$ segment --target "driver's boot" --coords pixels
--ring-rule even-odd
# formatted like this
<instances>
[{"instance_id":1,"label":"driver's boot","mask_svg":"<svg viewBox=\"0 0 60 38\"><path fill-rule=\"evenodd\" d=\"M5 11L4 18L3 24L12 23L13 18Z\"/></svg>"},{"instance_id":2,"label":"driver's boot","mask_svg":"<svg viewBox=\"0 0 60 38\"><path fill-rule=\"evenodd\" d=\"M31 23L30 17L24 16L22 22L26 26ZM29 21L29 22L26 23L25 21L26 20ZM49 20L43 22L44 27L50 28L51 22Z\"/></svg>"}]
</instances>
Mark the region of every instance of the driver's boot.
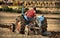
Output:
<instances>
[{"instance_id":1,"label":"driver's boot","mask_svg":"<svg viewBox=\"0 0 60 38\"><path fill-rule=\"evenodd\" d=\"M28 34L29 30L28 32L29 29L27 24L25 27L25 34L28 35Z\"/></svg>"}]
</instances>

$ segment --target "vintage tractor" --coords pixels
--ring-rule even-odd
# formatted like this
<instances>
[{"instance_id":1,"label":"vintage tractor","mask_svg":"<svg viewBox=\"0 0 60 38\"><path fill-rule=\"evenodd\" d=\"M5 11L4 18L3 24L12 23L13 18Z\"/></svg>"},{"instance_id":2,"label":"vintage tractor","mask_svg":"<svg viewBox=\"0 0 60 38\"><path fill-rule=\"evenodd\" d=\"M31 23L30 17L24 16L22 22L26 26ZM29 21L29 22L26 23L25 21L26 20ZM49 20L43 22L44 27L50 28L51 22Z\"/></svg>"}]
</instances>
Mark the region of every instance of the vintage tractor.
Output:
<instances>
[{"instance_id":1,"label":"vintage tractor","mask_svg":"<svg viewBox=\"0 0 60 38\"><path fill-rule=\"evenodd\" d=\"M13 33L15 30L15 32L24 34L29 35L35 34L33 35L37 34L35 35L39 34L43 34L43 32L47 31L47 22L46 17L42 23L42 26L40 21L41 20L37 19L39 17L36 17L36 19L31 20L29 24L28 25L26 24L27 22L22 15L20 16L18 16L16 20L16 24L14 25L13 23Z\"/></svg>"}]
</instances>

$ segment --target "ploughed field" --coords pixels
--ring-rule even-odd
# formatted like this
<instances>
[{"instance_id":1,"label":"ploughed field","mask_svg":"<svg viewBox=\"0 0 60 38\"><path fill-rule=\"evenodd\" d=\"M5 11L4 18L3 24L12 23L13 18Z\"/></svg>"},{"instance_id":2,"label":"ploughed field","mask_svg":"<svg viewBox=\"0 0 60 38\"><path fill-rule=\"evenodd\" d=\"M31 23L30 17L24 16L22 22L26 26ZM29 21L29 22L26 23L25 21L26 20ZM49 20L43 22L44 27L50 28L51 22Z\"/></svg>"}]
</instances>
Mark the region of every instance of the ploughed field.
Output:
<instances>
[{"instance_id":1,"label":"ploughed field","mask_svg":"<svg viewBox=\"0 0 60 38\"><path fill-rule=\"evenodd\" d=\"M1 28L0 26L0 38L60 38L60 32L52 32L52 35L51 36L47 36L37 35L30 35L18 34L14 32L11 32L10 29L6 28Z\"/></svg>"},{"instance_id":2,"label":"ploughed field","mask_svg":"<svg viewBox=\"0 0 60 38\"><path fill-rule=\"evenodd\" d=\"M3 38L50 38L48 36L36 35L29 35L19 34L12 32L7 28L0 28L0 37Z\"/></svg>"},{"instance_id":3,"label":"ploughed field","mask_svg":"<svg viewBox=\"0 0 60 38\"><path fill-rule=\"evenodd\" d=\"M49 31L52 31L52 36L49 37L49 36L36 35L32 35L28 36L20 34L18 34L11 32L9 28L4 28L0 27L0 37L3 38L50 38L50 37L54 38L58 37L56 38L60 38L60 32L59 34L60 30L59 27L60 29L60 14L44 14L44 15L47 19L48 26L47 24L48 28L46 29ZM16 23L15 22L16 17L20 15L21 14L15 13L10 13L4 12L0 12L0 24L2 24L8 25L12 23ZM37 16L41 15L42 14L37 14ZM1 26L2 25L0 25L0 26Z\"/></svg>"}]
</instances>

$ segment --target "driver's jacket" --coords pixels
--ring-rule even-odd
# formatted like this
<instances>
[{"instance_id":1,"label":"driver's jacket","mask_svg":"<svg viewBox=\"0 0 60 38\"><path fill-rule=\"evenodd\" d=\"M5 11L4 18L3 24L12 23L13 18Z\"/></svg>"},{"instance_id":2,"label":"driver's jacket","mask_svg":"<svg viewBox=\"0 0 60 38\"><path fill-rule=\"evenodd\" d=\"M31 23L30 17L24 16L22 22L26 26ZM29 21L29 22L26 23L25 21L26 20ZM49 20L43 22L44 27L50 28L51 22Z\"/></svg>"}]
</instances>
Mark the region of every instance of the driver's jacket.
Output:
<instances>
[{"instance_id":1,"label":"driver's jacket","mask_svg":"<svg viewBox=\"0 0 60 38\"><path fill-rule=\"evenodd\" d=\"M36 13L34 9L30 9L32 10L29 10L25 13L28 18L32 18L37 15L36 14Z\"/></svg>"}]
</instances>

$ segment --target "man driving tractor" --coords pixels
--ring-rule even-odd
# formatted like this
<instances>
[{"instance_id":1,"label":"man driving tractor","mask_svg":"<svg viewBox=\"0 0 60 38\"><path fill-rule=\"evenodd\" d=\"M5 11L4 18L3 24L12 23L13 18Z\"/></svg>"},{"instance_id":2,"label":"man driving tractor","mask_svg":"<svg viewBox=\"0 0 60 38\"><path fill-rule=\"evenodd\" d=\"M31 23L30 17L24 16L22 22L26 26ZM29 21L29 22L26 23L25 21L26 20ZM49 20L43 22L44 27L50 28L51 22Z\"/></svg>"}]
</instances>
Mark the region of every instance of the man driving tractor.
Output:
<instances>
[{"instance_id":1,"label":"man driving tractor","mask_svg":"<svg viewBox=\"0 0 60 38\"><path fill-rule=\"evenodd\" d=\"M24 22L26 23L22 25L26 25L25 28L25 32L26 30L28 34L28 27L31 22L32 24L32 22L36 17L36 7L32 8L34 9L27 10L25 14L22 14L24 19L26 20Z\"/></svg>"},{"instance_id":2,"label":"man driving tractor","mask_svg":"<svg viewBox=\"0 0 60 38\"><path fill-rule=\"evenodd\" d=\"M29 24L31 20L35 19L36 17L36 7L34 7L34 8L29 10L23 15L25 20L27 21L27 24Z\"/></svg>"}]
</instances>

